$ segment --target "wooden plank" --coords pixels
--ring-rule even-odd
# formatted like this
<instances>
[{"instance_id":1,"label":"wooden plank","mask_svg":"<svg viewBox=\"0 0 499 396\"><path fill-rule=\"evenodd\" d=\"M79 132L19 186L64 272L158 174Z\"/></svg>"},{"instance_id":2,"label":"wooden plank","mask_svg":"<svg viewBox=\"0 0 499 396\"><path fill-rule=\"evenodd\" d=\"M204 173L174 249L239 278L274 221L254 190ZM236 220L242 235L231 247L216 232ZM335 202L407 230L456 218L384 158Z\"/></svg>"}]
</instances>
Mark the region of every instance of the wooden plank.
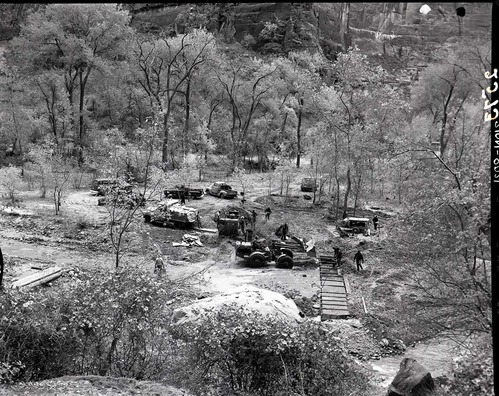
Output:
<instances>
[{"instance_id":1,"label":"wooden plank","mask_svg":"<svg viewBox=\"0 0 499 396\"><path fill-rule=\"evenodd\" d=\"M351 294L351 290L349 282L347 278L344 278L345 289L347 294Z\"/></svg>"},{"instance_id":2,"label":"wooden plank","mask_svg":"<svg viewBox=\"0 0 499 396\"><path fill-rule=\"evenodd\" d=\"M362 300L364 311L366 314L368 313L364 298L362 295Z\"/></svg>"},{"instance_id":3,"label":"wooden plank","mask_svg":"<svg viewBox=\"0 0 499 396\"><path fill-rule=\"evenodd\" d=\"M57 278L62 275L62 269L59 267L50 267L50 268L24 277L12 283L12 288L32 287L46 283Z\"/></svg>"},{"instance_id":4,"label":"wooden plank","mask_svg":"<svg viewBox=\"0 0 499 396\"><path fill-rule=\"evenodd\" d=\"M195 227L191 228L196 231L212 233L216 233L219 231L216 229L200 228Z\"/></svg>"},{"instance_id":5,"label":"wooden plank","mask_svg":"<svg viewBox=\"0 0 499 396\"><path fill-rule=\"evenodd\" d=\"M328 299L322 299L322 303L326 303L330 305L332 304L335 305L342 305L346 307L347 305L347 301L345 300L338 300L332 299L326 298Z\"/></svg>"},{"instance_id":6,"label":"wooden plank","mask_svg":"<svg viewBox=\"0 0 499 396\"><path fill-rule=\"evenodd\" d=\"M335 303L334 304L338 303L339 304L346 305L347 303L346 299L341 299L335 298L337 299L331 298L323 298L323 302L331 303L331 304Z\"/></svg>"},{"instance_id":7,"label":"wooden plank","mask_svg":"<svg viewBox=\"0 0 499 396\"><path fill-rule=\"evenodd\" d=\"M323 311L325 314L330 313L334 313L332 312L339 313L344 313L349 314L349 310L343 307L325 306L327 307L323 307Z\"/></svg>"},{"instance_id":8,"label":"wooden plank","mask_svg":"<svg viewBox=\"0 0 499 396\"><path fill-rule=\"evenodd\" d=\"M324 309L341 310L348 311L348 307L346 305L336 304L331 304L327 303L329 304L323 304L323 311Z\"/></svg>"}]
</instances>

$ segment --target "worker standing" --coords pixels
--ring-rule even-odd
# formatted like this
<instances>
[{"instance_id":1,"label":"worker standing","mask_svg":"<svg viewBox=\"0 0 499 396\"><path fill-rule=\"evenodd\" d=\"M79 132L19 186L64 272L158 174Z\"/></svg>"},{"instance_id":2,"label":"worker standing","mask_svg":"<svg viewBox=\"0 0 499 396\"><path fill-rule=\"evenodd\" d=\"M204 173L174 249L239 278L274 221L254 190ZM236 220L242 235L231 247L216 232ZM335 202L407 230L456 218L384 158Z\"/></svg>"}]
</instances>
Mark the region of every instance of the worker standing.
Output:
<instances>
[{"instance_id":1,"label":"worker standing","mask_svg":"<svg viewBox=\"0 0 499 396\"><path fill-rule=\"evenodd\" d=\"M181 205L185 205L185 189L184 185L182 185L180 190L179 193L180 197L180 201Z\"/></svg>"},{"instance_id":2,"label":"worker standing","mask_svg":"<svg viewBox=\"0 0 499 396\"><path fill-rule=\"evenodd\" d=\"M241 216L239 220L239 223L242 234L245 235L245 217L243 216Z\"/></svg>"},{"instance_id":3,"label":"worker standing","mask_svg":"<svg viewBox=\"0 0 499 396\"><path fill-rule=\"evenodd\" d=\"M284 241L288 238L287 237L289 229L287 223L285 223L282 228L282 231L281 240Z\"/></svg>"},{"instance_id":4,"label":"worker standing","mask_svg":"<svg viewBox=\"0 0 499 396\"><path fill-rule=\"evenodd\" d=\"M161 277L164 271L164 263L162 258L159 254L155 260L155 264L154 273L155 273L159 276L157 277Z\"/></svg>"},{"instance_id":5,"label":"worker standing","mask_svg":"<svg viewBox=\"0 0 499 396\"><path fill-rule=\"evenodd\" d=\"M255 210L252 210L252 219L253 229L255 226L256 222L256 218L257 214Z\"/></svg>"},{"instance_id":6,"label":"worker standing","mask_svg":"<svg viewBox=\"0 0 499 396\"><path fill-rule=\"evenodd\" d=\"M270 218L271 212L272 212L270 207L267 207L265 210L265 216L267 222Z\"/></svg>"},{"instance_id":7,"label":"worker standing","mask_svg":"<svg viewBox=\"0 0 499 396\"><path fill-rule=\"evenodd\" d=\"M377 216L375 215L373 218L373 222L374 230L376 231L378 228L379 220Z\"/></svg>"},{"instance_id":8,"label":"worker standing","mask_svg":"<svg viewBox=\"0 0 499 396\"><path fill-rule=\"evenodd\" d=\"M364 261L364 258L360 250L358 250L356 254L354 256L354 260L356 263L357 268L357 272L359 272L360 269L363 269L363 267L362 265Z\"/></svg>"}]
</instances>

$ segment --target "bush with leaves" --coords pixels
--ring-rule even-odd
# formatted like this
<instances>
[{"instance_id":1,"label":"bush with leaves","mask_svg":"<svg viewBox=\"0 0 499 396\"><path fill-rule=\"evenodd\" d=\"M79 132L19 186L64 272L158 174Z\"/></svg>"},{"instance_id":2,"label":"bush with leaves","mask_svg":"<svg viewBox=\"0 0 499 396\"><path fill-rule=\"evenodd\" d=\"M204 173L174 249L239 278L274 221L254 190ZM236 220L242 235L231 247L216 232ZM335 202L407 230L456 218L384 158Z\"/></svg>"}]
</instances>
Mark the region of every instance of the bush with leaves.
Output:
<instances>
[{"instance_id":1,"label":"bush with leaves","mask_svg":"<svg viewBox=\"0 0 499 396\"><path fill-rule=\"evenodd\" d=\"M67 312L67 327L77 333L82 346L74 362L76 372L103 375L114 375L138 378L153 378L161 371L169 358L168 336L164 330L167 325L165 307L165 289L173 290L166 286L167 280L158 280L151 278L151 273L128 268L111 274L102 273L100 277L88 276L74 288L72 303Z\"/></svg>"},{"instance_id":2,"label":"bush with leaves","mask_svg":"<svg viewBox=\"0 0 499 396\"><path fill-rule=\"evenodd\" d=\"M21 169L11 165L0 169L0 187L5 191L10 203L14 204L19 201L18 194L23 188L24 184L21 177Z\"/></svg>"},{"instance_id":3,"label":"bush with leaves","mask_svg":"<svg viewBox=\"0 0 499 396\"><path fill-rule=\"evenodd\" d=\"M209 313L202 321L173 326L173 334L182 341L185 349L184 378L179 384L197 393L219 395L227 394L250 395L312 395L317 396L334 394L338 396L350 394L369 395L368 378L360 366L355 367L353 362L348 359L324 326L319 323L308 322L295 326L283 323L272 317L248 313L241 308L232 306L222 311Z\"/></svg>"},{"instance_id":4,"label":"bush with leaves","mask_svg":"<svg viewBox=\"0 0 499 396\"><path fill-rule=\"evenodd\" d=\"M0 302L0 310L2 314L0 318L0 360L8 366L4 367L11 373L3 373L4 380L13 380L18 379L35 380L49 378L65 374L65 365L71 357L70 351L78 349L78 340L62 329L59 307L68 303L65 292L59 296L48 293L39 293L33 290L25 292L7 289L3 293ZM17 367L17 372L13 376L12 368Z\"/></svg>"},{"instance_id":5,"label":"bush with leaves","mask_svg":"<svg viewBox=\"0 0 499 396\"><path fill-rule=\"evenodd\" d=\"M69 282L60 282L57 293L42 288L26 292L14 290L5 291L0 302L0 361L7 363L9 371L15 365L20 368L18 373L5 373L5 378L16 376L23 380L37 380L67 375L106 375L130 377L140 379L157 379L165 367L169 367L174 356L167 330L167 315L165 303L169 298L165 290L170 290L172 294L177 289L167 285L169 280L152 278L150 273L129 268L125 271L111 272L82 271Z\"/></svg>"},{"instance_id":6,"label":"bush with leaves","mask_svg":"<svg viewBox=\"0 0 499 396\"><path fill-rule=\"evenodd\" d=\"M442 395L449 396L485 395L490 396L494 396L494 374L491 338L486 336L476 338L462 349L459 355L454 361L453 374L453 378L451 382L442 386Z\"/></svg>"}]
</instances>

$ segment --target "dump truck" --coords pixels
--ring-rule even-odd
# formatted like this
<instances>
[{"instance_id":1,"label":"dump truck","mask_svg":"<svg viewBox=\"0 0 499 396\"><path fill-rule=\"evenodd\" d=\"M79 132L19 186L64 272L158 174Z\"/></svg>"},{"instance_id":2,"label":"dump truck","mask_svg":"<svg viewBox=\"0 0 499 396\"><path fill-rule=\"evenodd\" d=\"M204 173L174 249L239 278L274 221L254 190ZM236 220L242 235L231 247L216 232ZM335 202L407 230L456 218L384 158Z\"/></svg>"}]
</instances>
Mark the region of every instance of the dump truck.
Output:
<instances>
[{"instance_id":1,"label":"dump truck","mask_svg":"<svg viewBox=\"0 0 499 396\"><path fill-rule=\"evenodd\" d=\"M251 242L236 242L235 252L236 256L244 259L252 268L261 267L270 262L275 262L277 268L281 268L290 269L294 267L293 254L290 249L282 248L277 241L272 241L268 242L264 239L258 239Z\"/></svg>"},{"instance_id":2,"label":"dump truck","mask_svg":"<svg viewBox=\"0 0 499 396\"><path fill-rule=\"evenodd\" d=\"M190 228L197 225L199 222L199 214L198 209L185 206L179 204L178 200L171 200L169 199L161 201L155 205L149 206L143 213L145 222L174 228Z\"/></svg>"}]
</instances>

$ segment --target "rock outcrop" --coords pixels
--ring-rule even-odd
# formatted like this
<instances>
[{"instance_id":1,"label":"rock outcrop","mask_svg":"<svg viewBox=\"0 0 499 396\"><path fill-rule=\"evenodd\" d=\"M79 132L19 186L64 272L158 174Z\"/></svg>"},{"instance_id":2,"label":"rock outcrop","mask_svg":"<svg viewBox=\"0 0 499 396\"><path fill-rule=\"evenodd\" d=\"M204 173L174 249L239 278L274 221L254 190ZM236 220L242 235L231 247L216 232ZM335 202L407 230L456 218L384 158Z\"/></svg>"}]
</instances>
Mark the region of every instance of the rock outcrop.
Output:
<instances>
[{"instance_id":1,"label":"rock outcrop","mask_svg":"<svg viewBox=\"0 0 499 396\"><path fill-rule=\"evenodd\" d=\"M430 396L435 387L433 379L428 370L412 358L404 358L400 364L400 368L389 388L386 396Z\"/></svg>"},{"instance_id":2,"label":"rock outcrop","mask_svg":"<svg viewBox=\"0 0 499 396\"><path fill-rule=\"evenodd\" d=\"M491 38L491 3L398 3L351 3L348 9L348 21L345 21L345 10L340 3L212 3L209 8L201 3L165 4L131 4L127 5L133 14L135 23L154 29L164 28L168 25L183 30L182 21L190 20L211 30L219 32L224 31L232 38L259 52L268 53L286 53L292 50L305 50L322 52L331 59L341 50L343 41L341 29L342 23L348 26L348 43L356 45L365 53L393 57L400 63L424 61L430 56L434 48L450 38L464 36L468 37L479 36ZM432 10L424 16L419 10L423 4L428 4ZM465 17L457 17L456 7L463 7L466 11Z\"/></svg>"},{"instance_id":3,"label":"rock outcrop","mask_svg":"<svg viewBox=\"0 0 499 396\"><path fill-rule=\"evenodd\" d=\"M175 310L173 316L174 323L179 324L190 322L194 322L205 317L208 312L215 312L226 309L230 306L240 308L247 313L257 313L265 316L269 315L289 325L295 325L303 321L303 315L293 301L276 292L250 287L252 288L236 289L233 291L202 299L184 307Z\"/></svg>"},{"instance_id":4,"label":"rock outcrop","mask_svg":"<svg viewBox=\"0 0 499 396\"><path fill-rule=\"evenodd\" d=\"M346 8L340 3L125 3L121 6L132 13L132 25L141 31L156 32L166 30L182 33L189 27L204 27L219 34L227 40L235 40L255 51L282 55L294 50L305 50L322 53L332 60L345 43L358 46L364 53L378 57L381 64L387 69L414 67L419 63L426 63L434 50L448 40L463 37L480 37L486 40L491 38L491 3L414 3L401 2L397 3L352 3ZM19 26L30 12L44 6L43 4L2 4L0 8L0 40L7 40L19 33ZM432 10L425 15L418 12L423 4L427 4ZM459 17L456 12L457 8L465 8L465 17ZM349 38L345 40L345 27Z\"/></svg>"}]
</instances>

